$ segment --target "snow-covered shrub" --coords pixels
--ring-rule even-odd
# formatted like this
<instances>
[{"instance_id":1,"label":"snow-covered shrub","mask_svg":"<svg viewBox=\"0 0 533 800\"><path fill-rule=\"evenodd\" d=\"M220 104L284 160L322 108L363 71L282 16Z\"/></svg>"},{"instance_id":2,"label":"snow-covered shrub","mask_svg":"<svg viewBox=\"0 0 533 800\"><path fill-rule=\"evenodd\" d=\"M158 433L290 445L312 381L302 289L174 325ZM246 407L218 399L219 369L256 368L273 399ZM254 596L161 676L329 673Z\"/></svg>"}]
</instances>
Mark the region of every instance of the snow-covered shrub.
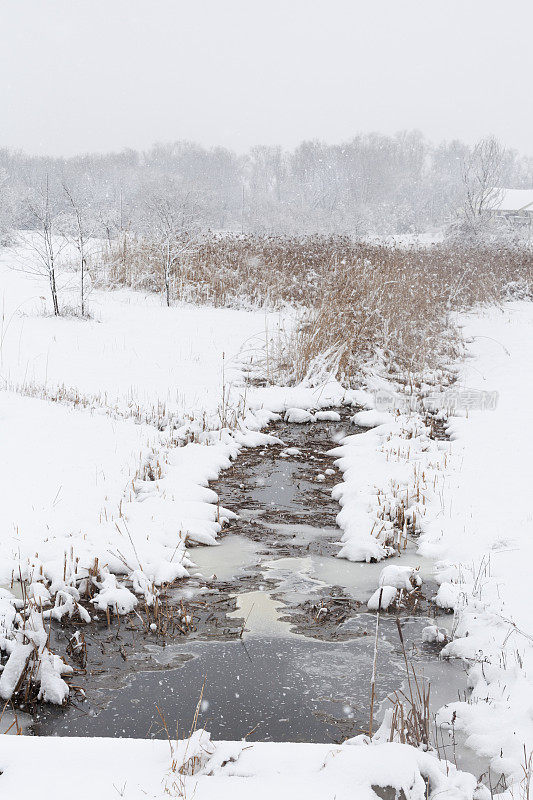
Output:
<instances>
[{"instance_id":1,"label":"snow-covered shrub","mask_svg":"<svg viewBox=\"0 0 533 800\"><path fill-rule=\"evenodd\" d=\"M45 628L42 607L44 592L35 588L39 585L32 583L34 599L17 599L8 590L0 590L0 657L3 652L8 657L0 666L0 698L6 701L18 696L26 701L39 700L61 705L67 699L69 692L68 684L63 680L63 676L72 673L72 668L50 650L48 632Z\"/></svg>"}]
</instances>

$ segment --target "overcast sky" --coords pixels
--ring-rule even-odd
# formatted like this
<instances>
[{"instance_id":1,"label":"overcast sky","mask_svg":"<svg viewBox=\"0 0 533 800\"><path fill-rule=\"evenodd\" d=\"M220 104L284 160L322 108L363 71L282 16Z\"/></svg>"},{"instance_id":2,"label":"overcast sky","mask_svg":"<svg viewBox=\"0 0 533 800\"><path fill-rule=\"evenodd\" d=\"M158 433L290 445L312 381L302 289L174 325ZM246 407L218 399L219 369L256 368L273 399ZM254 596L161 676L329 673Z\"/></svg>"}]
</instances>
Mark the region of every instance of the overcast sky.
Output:
<instances>
[{"instance_id":1,"label":"overcast sky","mask_svg":"<svg viewBox=\"0 0 533 800\"><path fill-rule=\"evenodd\" d=\"M533 156L533 0L186 0L0 0L0 145L35 153L68 155L80 152L149 147L153 142L192 139L207 145L221 144L242 151L254 144L281 144L289 148L309 137L338 143L360 132L377 131L387 133L416 128L433 140L460 138L471 142L488 133L495 133L503 142Z\"/></svg>"}]
</instances>

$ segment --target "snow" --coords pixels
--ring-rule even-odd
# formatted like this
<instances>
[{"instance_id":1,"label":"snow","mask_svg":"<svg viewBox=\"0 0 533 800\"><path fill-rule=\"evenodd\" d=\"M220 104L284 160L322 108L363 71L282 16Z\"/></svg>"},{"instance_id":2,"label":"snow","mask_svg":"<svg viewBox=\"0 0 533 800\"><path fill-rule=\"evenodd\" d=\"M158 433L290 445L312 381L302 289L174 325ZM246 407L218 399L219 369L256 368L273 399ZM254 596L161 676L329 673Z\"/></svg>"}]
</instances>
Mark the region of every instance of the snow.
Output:
<instances>
[{"instance_id":1,"label":"snow","mask_svg":"<svg viewBox=\"0 0 533 800\"><path fill-rule=\"evenodd\" d=\"M363 433L347 436L330 453L339 457L335 463L343 474L343 481L334 488L332 495L343 508L337 516L337 523L343 531L341 541L343 545L338 555L351 561L378 561L390 557L405 539L405 525L409 524L420 532L427 509L426 500L432 493L445 456L438 444L430 440L428 429L418 414L387 415L387 420L380 414L367 418L377 425ZM404 530L397 528L398 520L403 520Z\"/></svg>"},{"instance_id":2,"label":"snow","mask_svg":"<svg viewBox=\"0 0 533 800\"><path fill-rule=\"evenodd\" d=\"M167 308L159 296L129 290L93 291L88 300L91 319L43 316L43 297L47 297L47 282L13 270L33 256L30 249L19 246L0 250L0 280L3 315L0 374L3 380L16 385L44 387L52 393L62 386L109 409L124 413L189 415L193 410L215 414L222 399L222 373L227 387L242 383L241 347L252 353L265 338L265 313L184 305ZM68 285L62 296L72 305L77 302L74 273L68 272L61 280ZM275 329L277 314L268 319L269 329Z\"/></svg>"},{"instance_id":3,"label":"snow","mask_svg":"<svg viewBox=\"0 0 533 800\"><path fill-rule=\"evenodd\" d=\"M531 510L531 453L533 449L533 304L522 302L477 311L461 319L469 356L459 364L454 392L463 398L463 407L456 407L448 422L449 442L433 441L421 415L415 411L389 416L369 410L355 415L354 422L370 429L358 435L345 437L333 451L344 480L332 490L342 507L337 519L343 533L339 557L360 561L394 558L401 552L402 519L419 532L419 556L434 560L434 571L438 586L436 605L455 612L451 639L442 651L443 658L461 658L469 665L468 680L470 694L466 701L451 704L440 711L437 719L442 726L464 731L466 745L489 758L493 774L505 772L510 783L522 781L524 755L533 751L533 624L530 611L530 574L533 561L533 518ZM392 564L383 570L380 581L387 604L395 599L397 586L408 589L413 571ZM425 628L424 641L445 643L451 636L436 626ZM480 392L496 393L496 408L483 406ZM369 602L369 608L377 611L380 591L378 586Z\"/></svg>"},{"instance_id":4,"label":"snow","mask_svg":"<svg viewBox=\"0 0 533 800\"><path fill-rule=\"evenodd\" d=\"M469 342L469 355L459 371L458 382L473 392L484 390L499 392L495 410L469 408L464 417L456 417L449 421L453 442L439 509L426 519L420 547L424 554L441 560L438 605L455 609L454 640L442 651L444 656L466 658L471 667L468 679L473 692L470 703L458 703L441 713L441 721L456 714L457 723L467 734L466 743L491 757L492 770L509 769L515 780L520 779L524 753L533 751L533 623L530 611L531 567L533 560L533 518L531 508L531 456L533 444L533 303L509 304L474 314L465 321L464 334Z\"/></svg>"},{"instance_id":5,"label":"snow","mask_svg":"<svg viewBox=\"0 0 533 800\"><path fill-rule=\"evenodd\" d=\"M167 309L158 297L127 291L91 293L92 319L54 318L41 313L47 283L11 269L31 256L31 250L21 245L2 251L0 259L4 309L0 372L6 390L0 391L0 432L3 456L0 474L5 500L0 528L0 585L10 586L19 577L33 585L29 602L16 617L10 599L2 603L0 622L4 633L0 646L7 651L18 645L25 622L38 608L44 619L76 616L86 622L90 615L80 603L80 589L93 591L94 612L123 614L132 611L140 595L151 606L161 585L188 577L187 541L213 546L221 529L235 514L219 506L217 496L208 486L242 449L281 441L260 431L268 423L294 408L303 419L315 419L310 411L333 407L356 397L333 380L324 386L271 387L247 391L244 380L244 363L265 334L265 313L180 306ZM43 696L63 702L65 681L52 686L51 678ZM48 650L36 649L37 673L49 669ZM62 289L64 298L76 300L69 287ZM62 276L73 283L73 272Z\"/></svg>"},{"instance_id":6,"label":"snow","mask_svg":"<svg viewBox=\"0 0 533 800\"><path fill-rule=\"evenodd\" d=\"M298 408L289 408L286 412L284 418L286 422L291 423L307 423L315 421L315 416L308 411L304 409Z\"/></svg>"},{"instance_id":7,"label":"snow","mask_svg":"<svg viewBox=\"0 0 533 800\"><path fill-rule=\"evenodd\" d=\"M97 584L99 591L92 601L96 608L101 611L108 609L116 609L117 613L124 614L131 612L137 603L137 599L133 593L126 587L117 584L117 580L115 575L107 574L102 582Z\"/></svg>"},{"instance_id":8,"label":"snow","mask_svg":"<svg viewBox=\"0 0 533 800\"><path fill-rule=\"evenodd\" d=\"M386 610L395 602L399 594L405 591L410 593L421 585L422 583L418 570L410 566L402 565L390 564L381 570L377 588L368 601L367 606L370 611Z\"/></svg>"},{"instance_id":9,"label":"snow","mask_svg":"<svg viewBox=\"0 0 533 800\"><path fill-rule=\"evenodd\" d=\"M24 616L12 612L23 604L4 591L0 603L0 649L7 651L9 656L0 674L0 699L9 700L18 685L23 682L26 670L31 674L33 683L39 686L38 699L55 704L62 704L68 695L69 687L61 676L73 673L72 667L66 664L48 649L48 632L45 628L43 615L40 609L33 602L29 602Z\"/></svg>"},{"instance_id":10,"label":"snow","mask_svg":"<svg viewBox=\"0 0 533 800\"><path fill-rule=\"evenodd\" d=\"M341 418L339 413L335 411L330 410L328 411L320 411L315 414L315 421L323 421L340 422Z\"/></svg>"},{"instance_id":11,"label":"snow","mask_svg":"<svg viewBox=\"0 0 533 800\"><path fill-rule=\"evenodd\" d=\"M33 254L26 245L3 250L0 255L3 313L0 377L5 384L35 397L4 390L0 395L0 435L2 443L1 483L3 490L3 511L0 526L0 584L10 582L16 564L30 561L48 564L49 577L62 570L63 553L74 548L86 563L99 556L118 570L117 545L137 569L122 520L131 525L152 527L157 504L162 528L154 538L162 547L176 547L176 533L212 544L220 527L216 496L205 487L238 451L238 446L255 446L268 440L258 430L270 416L259 411L248 420L253 430L236 431L233 441L211 447L206 434L202 442L176 449L164 428L171 413L177 426L173 436L202 438L202 432L222 425L218 413L225 383L228 405L242 392L243 372L237 353L264 332L265 314L188 306L166 309L159 298L129 291L93 292L90 298L91 320L42 316L42 298L47 292L46 282L14 270ZM152 581L171 580L169 569L161 571L160 551L146 553L147 547L139 540L136 545ZM158 481L143 481L144 469L151 458ZM63 289L64 296L73 302L72 290ZM73 284L73 273L66 273L62 279ZM173 572L180 573L179 558Z\"/></svg>"},{"instance_id":12,"label":"snow","mask_svg":"<svg viewBox=\"0 0 533 800\"><path fill-rule=\"evenodd\" d=\"M368 601L367 606L370 611L387 610L394 601L395 601L398 594L396 587L385 585L379 587L372 595Z\"/></svg>"},{"instance_id":13,"label":"snow","mask_svg":"<svg viewBox=\"0 0 533 800\"><path fill-rule=\"evenodd\" d=\"M95 587L94 611L126 613L133 609L140 594L151 604L160 585L187 576L186 540L211 544L232 513L218 506L218 497L206 487L244 446L257 446L275 440L259 431L275 415L257 406L247 412L240 400L244 382L242 347L253 347L256 337L264 338L265 314L181 305L167 310L159 298L129 291L93 292L90 299L91 320L43 315L46 282L18 270L33 253L25 244L0 252L3 315L0 354L0 416L2 511L0 526L0 585L10 586L20 576L31 584L30 603L17 618L11 600L2 600L0 623L4 651L16 647L3 681L3 696L17 684L9 680L10 672L21 674L26 643L20 639L25 620L38 607L44 619L75 615L86 621L89 613L79 604L78 586L90 584ZM53 678L62 672L42 647L35 652L43 697L61 703L69 687ZM239 407L247 422L233 431L219 430L227 424L219 409ZM68 285L61 290L62 299L74 304L78 298ZM74 284L75 274L64 272L63 284Z\"/></svg>"},{"instance_id":14,"label":"snow","mask_svg":"<svg viewBox=\"0 0 533 800\"><path fill-rule=\"evenodd\" d=\"M407 591L412 591L414 587L421 585L421 580L416 569L410 566L402 565L388 564L382 571L380 575L379 582L379 586L392 586L398 589L403 589Z\"/></svg>"},{"instance_id":15,"label":"snow","mask_svg":"<svg viewBox=\"0 0 533 800\"><path fill-rule=\"evenodd\" d=\"M439 800L473 800L476 789L476 778L429 754L394 741L370 745L359 739L340 746L331 745L284 743L213 742L203 730L177 744L159 740L49 738L16 736L4 737L0 751L0 786L4 797L41 797L44 791L55 800L71 800L74 787L77 800L109 799L120 796L133 800L162 800L168 796L194 797L200 800L266 800L304 797L308 800L323 800L329 796L339 800L377 800L372 787L390 786L409 800L427 800L426 778L430 781L431 798L439 796ZM477 794L478 800L484 800L489 795Z\"/></svg>"},{"instance_id":16,"label":"snow","mask_svg":"<svg viewBox=\"0 0 533 800\"><path fill-rule=\"evenodd\" d=\"M22 560L38 551L41 559L47 561L71 547L74 539L80 538L102 520L118 515L120 500L142 464L143 456L159 438L158 432L129 420L117 420L36 398L24 397L11 392L1 392L0 397L0 426L3 458L0 462L0 484L2 488L2 517L0 523L0 584L11 580L10 562L16 555Z\"/></svg>"},{"instance_id":17,"label":"snow","mask_svg":"<svg viewBox=\"0 0 533 800\"><path fill-rule=\"evenodd\" d=\"M435 625L427 625L422 631L422 641L426 643L434 643L441 644L446 642L448 638L448 635L446 630Z\"/></svg>"},{"instance_id":18,"label":"snow","mask_svg":"<svg viewBox=\"0 0 533 800\"><path fill-rule=\"evenodd\" d=\"M360 427L367 428L372 428L384 424L386 424L392 421L392 415L388 413L379 411L372 409L371 409L358 412L351 417L352 423Z\"/></svg>"},{"instance_id":19,"label":"snow","mask_svg":"<svg viewBox=\"0 0 533 800\"><path fill-rule=\"evenodd\" d=\"M92 294L93 320L55 319L37 313L44 288L8 268L13 251L0 256L4 308L0 374L7 388L0 392L2 519L0 523L0 585L8 587L20 572L29 587L27 602L0 587L0 647L9 656L0 675L0 696L8 700L29 663L42 700L62 704L68 695L68 666L48 650L45 621L67 615L89 619L80 599L83 588L92 587L94 613L128 613L142 597L151 605L163 583L186 578L192 565L187 552L188 541L215 546L223 525L234 517L208 486L244 447L263 446L278 440L260 431L272 419L307 423L340 417L331 408L345 404L363 408L351 420L365 431L344 437L332 452L343 478L331 493L341 506L337 519L342 535L339 558L364 562L394 559L403 552L408 530L419 534L419 557L434 559L438 606L455 612L451 635L431 624L424 629L423 641L445 643L443 657L464 659L468 664L469 699L440 709L438 724L464 732L468 746L490 757L492 770L519 782L524 750L533 751L533 625L530 612L530 573L533 556L530 459L533 448L533 305L522 302L480 311L463 320L470 353L457 372L459 388L499 393L496 409L457 408L448 422L449 442L435 441L419 412L389 413L373 409L370 388L386 388L382 379L369 380L367 390L345 390L338 382L248 389L244 403L244 362L265 333L264 314L187 306L165 309L158 298L125 291ZM198 797L328 796L374 798L370 785L389 783L411 800L425 797L424 775L441 797L473 798L473 778L444 767L430 755L393 743L368 746L360 740L346 746L206 744L209 754L194 781ZM53 785L55 800L71 795L74 779L78 797L114 796L110 786L128 783L128 797L160 796L176 776L169 773L168 745L157 742L55 740L7 737L0 749L0 789L10 798L23 774L28 798ZM412 591L421 581L415 568L391 561L383 568L367 607L387 609L401 591ZM70 767L57 772L56 758ZM230 408L233 415L231 427L224 415Z\"/></svg>"}]
</instances>

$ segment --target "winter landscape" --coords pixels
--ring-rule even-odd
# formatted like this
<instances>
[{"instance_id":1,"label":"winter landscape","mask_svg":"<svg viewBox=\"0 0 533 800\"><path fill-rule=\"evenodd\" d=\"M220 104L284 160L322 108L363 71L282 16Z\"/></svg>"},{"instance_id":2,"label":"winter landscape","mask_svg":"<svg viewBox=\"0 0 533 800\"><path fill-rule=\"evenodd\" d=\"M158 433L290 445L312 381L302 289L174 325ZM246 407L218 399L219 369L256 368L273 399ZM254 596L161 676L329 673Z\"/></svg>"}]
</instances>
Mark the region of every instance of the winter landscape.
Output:
<instances>
[{"instance_id":1,"label":"winter landscape","mask_svg":"<svg viewBox=\"0 0 533 800\"><path fill-rule=\"evenodd\" d=\"M525 68L532 11L518 1L519 17L493 3L452 4L438 13L420 3L260 3L102 2L28 1L28 9L5 2L1 13L3 127L0 133L0 798L8 800L299 798L310 800L527 800L533 792L533 625L531 621L533 394L533 126L515 76ZM502 49L497 65L470 79L488 40ZM434 59L454 50L458 60L443 72ZM379 43L389 54L378 64L370 57Z\"/></svg>"}]
</instances>

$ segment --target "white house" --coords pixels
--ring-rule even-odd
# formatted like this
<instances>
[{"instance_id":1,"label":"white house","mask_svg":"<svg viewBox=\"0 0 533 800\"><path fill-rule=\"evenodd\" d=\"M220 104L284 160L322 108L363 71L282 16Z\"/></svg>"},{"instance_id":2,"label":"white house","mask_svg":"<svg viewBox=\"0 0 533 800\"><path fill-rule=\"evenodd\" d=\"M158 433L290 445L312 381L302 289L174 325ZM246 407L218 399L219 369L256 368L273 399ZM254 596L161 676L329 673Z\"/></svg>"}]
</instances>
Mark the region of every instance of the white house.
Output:
<instances>
[{"instance_id":1,"label":"white house","mask_svg":"<svg viewBox=\"0 0 533 800\"><path fill-rule=\"evenodd\" d=\"M494 187L492 190L486 206L495 216L501 217L505 217L517 222L531 222L533 219L533 189L511 189Z\"/></svg>"}]
</instances>

